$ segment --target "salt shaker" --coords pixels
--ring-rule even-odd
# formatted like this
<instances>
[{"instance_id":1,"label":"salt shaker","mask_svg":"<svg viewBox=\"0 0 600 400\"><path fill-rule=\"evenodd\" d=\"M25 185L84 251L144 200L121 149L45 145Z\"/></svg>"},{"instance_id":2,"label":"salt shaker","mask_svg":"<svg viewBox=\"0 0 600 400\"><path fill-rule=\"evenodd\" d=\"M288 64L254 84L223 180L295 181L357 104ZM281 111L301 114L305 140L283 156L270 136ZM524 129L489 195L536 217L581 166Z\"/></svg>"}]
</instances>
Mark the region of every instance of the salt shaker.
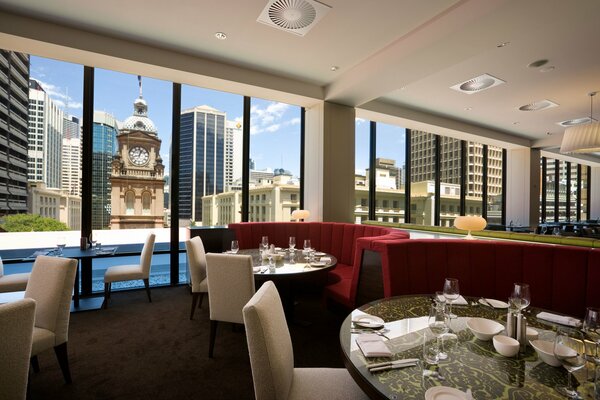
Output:
<instances>
[{"instance_id":1,"label":"salt shaker","mask_svg":"<svg viewBox=\"0 0 600 400\"><path fill-rule=\"evenodd\" d=\"M507 315L506 328L506 334L507 336L512 338L517 339L517 317L513 312L509 311L508 311Z\"/></svg>"},{"instance_id":2,"label":"salt shaker","mask_svg":"<svg viewBox=\"0 0 600 400\"><path fill-rule=\"evenodd\" d=\"M525 352L527 343L526 332L527 322L526 317L521 314L520 313L517 317L517 321L516 328L517 335L516 339L520 344L520 352Z\"/></svg>"}]
</instances>

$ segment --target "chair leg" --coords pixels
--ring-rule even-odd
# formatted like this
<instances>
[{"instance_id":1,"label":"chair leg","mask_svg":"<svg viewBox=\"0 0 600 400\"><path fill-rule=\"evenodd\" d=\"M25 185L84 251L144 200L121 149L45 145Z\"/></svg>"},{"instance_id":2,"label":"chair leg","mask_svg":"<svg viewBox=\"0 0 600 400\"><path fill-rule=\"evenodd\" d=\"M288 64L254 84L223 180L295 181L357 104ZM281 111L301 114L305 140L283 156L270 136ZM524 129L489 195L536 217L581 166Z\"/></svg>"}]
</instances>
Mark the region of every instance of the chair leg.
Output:
<instances>
[{"instance_id":1,"label":"chair leg","mask_svg":"<svg viewBox=\"0 0 600 400\"><path fill-rule=\"evenodd\" d=\"M213 353L215 340L217 329L218 321L214 320L210 320L210 332L209 353L209 358L213 358Z\"/></svg>"},{"instance_id":2,"label":"chair leg","mask_svg":"<svg viewBox=\"0 0 600 400\"><path fill-rule=\"evenodd\" d=\"M69 384L72 382L71 377L68 360L67 346L67 342L66 342L54 347L55 353L64 378L66 383Z\"/></svg>"},{"instance_id":3,"label":"chair leg","mask_svg":"<svg viewBox=\"0 0 600 400\"><path fill-rule=\"evenodd\" d=\"M150 291L149 284L149 279L143 279L149 301L150 302L152 302Z\"/></svg>"},{"instance_id":4,"label":"chair leg","mask_svg":"<svg viewBox=\"0 0 600 400\"><path fill-rule=\"evenodd\" d=\"M37 355L32 357L31 357L30 361L34 372L37 373L40 371L38 359Z\"/></svg>"},{"instance_id":5,"label":"chair leg","mask_svg":"<svg viewBox=\"0 0 600 400\"><path fill-rule=\"evenodd\" d=\"M111 287L111 283L105 283L104 286L104 300L102 306L103 309L107 309L108 303L110 296Z\"/></svg>"},{"instance_id":6,"label":"chair leg","mask_svg":"<svg viewBox=\"0 0 600 400\"><path fill-rule=\"evenodd\" d=\"M200 293L192 293L192 303L190 316L190 320L192 320L196 306Z\"/></svg>"},{"instance_id":7,"label":"chair leg","mask_svg":"<svg viewBox=\"0 0 600 400\"><path fill-rule=\"evenodd\" d=\"M202 306L203 299L205 294L204 292L200 292L199 295L200 295L199 300L198 308L201 308Z\"/></svg>"}]
</instances>

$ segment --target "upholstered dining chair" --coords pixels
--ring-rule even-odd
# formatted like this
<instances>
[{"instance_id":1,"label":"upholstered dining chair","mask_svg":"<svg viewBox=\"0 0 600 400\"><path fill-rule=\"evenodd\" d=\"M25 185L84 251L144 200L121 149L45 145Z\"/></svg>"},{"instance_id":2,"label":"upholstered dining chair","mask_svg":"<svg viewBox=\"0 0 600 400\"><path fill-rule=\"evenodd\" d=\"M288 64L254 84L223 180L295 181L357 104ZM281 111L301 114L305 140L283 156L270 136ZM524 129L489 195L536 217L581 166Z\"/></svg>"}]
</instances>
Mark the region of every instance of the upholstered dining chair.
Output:
<instances>
[{"instance_id":1,"label":"upholstered dining chair","mask_svg":"<svg viewBox=\"0 0 600 400\"><path fill-rule=\"evenodd\" d=\"M27 391L29 364L32 344L35 315L35 301L30 298L0 305L0 399L25 399Z\"/></svg>"},{"instance_id":2,"label":"upholstered dining chair","mask_svg":"<svg viewBox=\"0 0 600 400\"><path fill-rule=\"evenodd\" d=\"M143 280L149 301L152 302L149 284L149 277L151 266L152 257L154 249L155 238L155 234L150 233L147 237L142 250L140 258L140 263L135 265L120 265L107 268L104 278L104 296L103 307L105 310L108 306L108 302L111 296L112 283L114 282L134 280Z\"/></svg>"},{"instance_id":3,"label":"upholstered dining chair","mask_svg":"<svg viewBox=\"0 0 600 400\"><path fill-rule=\"evenodd\" d=\"M185 244L192 285L192 303L190 316L190 320L192 319L197 305L199 309L202 305L204 294L208 292L208 285L206 275L206 255L203 243L200 237L197 236L189 240L186 240Z\"/></svg>"},{"instance_id":4,"label":"upholstered dining chair","mask_svg":"<svg viewBox=\"0 0 600 400\"><path fill-rule=\"evenodd\" d=\"M243 308L243 315L250 358L256 400L284 400L301 399L305 400L320 399L334 400L339 399L364 399L368 398L345 369L323 368L294 368L293 350L291 340L282 305L278 292L272 281L266 281Z\"/></svg>"},{"instance_id":5,"label":"upholstered dining chair","mask_svg":"<svg viewBox=\"0 0 600 400\"><path fill-rule=\"evenodd\" d=\"M0 292L6 292L21 291L25 290L30 273L21 273L5 275L4 274L3 262L0 256Z\"/></svg>"},{"instance_id":6,"label":"upholstered dining chair","mask_svg":"<svg viewBox=\"0 0 600 400\"><path fill-rule=\"evenodd\" d=\"M228 322L236 324L244 324L242 309L255 292L254 279L252 265L252 259L250 255L214 254L209 252L206 256L210 315L210 330L209 357L212 358L218 322Z\"/></svg>"},{"instance_id":7,"label":"upholstered dining chair","mask_svg":"<svg viewBox=\"0 0 600 400\"><path fill-rule=\"evenodd\" d=\"M31 298L36 301L35 324L33 331L33 341L31 351L31 362L35 372L39 372L39 366L37 355L53 347L66 383L71 383L71 378L68 361L67 347L71 300L77 268L77 260L73 259L47 256L38 256L35 261L25 293L25 298Z\"/></svg>"}]
</instances>

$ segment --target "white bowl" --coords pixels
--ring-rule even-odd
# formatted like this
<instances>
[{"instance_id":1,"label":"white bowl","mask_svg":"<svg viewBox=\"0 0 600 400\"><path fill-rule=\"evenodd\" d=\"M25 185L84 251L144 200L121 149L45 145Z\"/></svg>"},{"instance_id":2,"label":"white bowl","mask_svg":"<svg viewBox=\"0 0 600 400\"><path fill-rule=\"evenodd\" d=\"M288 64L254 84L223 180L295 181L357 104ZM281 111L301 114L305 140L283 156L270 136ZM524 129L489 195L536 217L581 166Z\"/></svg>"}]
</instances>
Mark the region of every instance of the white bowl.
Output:
<instances>
[{"instance_id":1,"label":"white bowl","mask_svg":"<svg viewBox=\"0 0 600 400\"><path fill-rule=\"evenodd\" d=\"M554 342L541 340L534 340L530 342L530 343L535 350L541 360L547 364L556 367L562 366L560 362L554 355Z\"/></svg>"},{"instance_id":2,"label":"white bowl","mask_svg":"<svg viewBox=\"0 0 600 400\"><path fill-rule=\"evenodd\" d=\"M536 329L529 327L527 327L526 330L526 338L528 342L539 339L539 333Z\"/></svg>"},{"instance_id":3,"label":"white bowl","mask_svg":"<svg viewBox=\"0 0 600 400\"><path fill-rule=\"evenodd\" d=\"M498 353L506 357L512 357L516 355L519 351L520 344L517 340L507 336L503 335L497 335L493 337L493 343L494 347Z\"/></svg>"},{"instance_id":4,"label":"white bowl","mask_svg":"<svg viewBox=\"0 0 600 400\"><path fill-rule=\"evenodd\" d=\"M488 341L492 339L497 334L504 330L504 326L501 324L495 321L483 318L471 318L467 320L466 325L477 338L484 341Z\"/></svg>"}]
</instances>

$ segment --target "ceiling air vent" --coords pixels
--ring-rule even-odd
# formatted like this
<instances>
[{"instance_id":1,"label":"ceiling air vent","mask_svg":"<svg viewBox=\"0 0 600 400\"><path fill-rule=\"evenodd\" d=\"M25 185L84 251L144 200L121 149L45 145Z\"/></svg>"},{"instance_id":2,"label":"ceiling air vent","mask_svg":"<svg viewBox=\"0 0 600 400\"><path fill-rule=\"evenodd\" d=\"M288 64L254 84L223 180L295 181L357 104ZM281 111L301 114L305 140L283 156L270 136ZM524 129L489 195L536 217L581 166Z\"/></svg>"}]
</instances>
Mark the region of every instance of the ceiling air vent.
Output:
<instances>
[{"instance_id":1,"label":"ceiling air vent","mask_svg":"<svg viewBox=\"0 0 600 400\"><path fill-rule=\"evenodd\" d=\"M330 9L330 7L326 5L313 0L270 0L256 21L281 30L301 36L305 36Z\"/></svg>"},{"instance_id":2,"label":"ceiling air vent","mask_svg":"<svg viewBox=\"0 0 600 400\"><path fill-rule=\"evenodd\" d=\"M568 127L585 123L593 122L592 121L589 117L581 117L583 118L578 118L569 120L561 121L563 122L558 122L557 124L564 127Z\"/></svg>"},{"instance_id":3,"label":"ceiling air vent","mask_svg":"<svg viewBox=\"0 0 600 400\"><path fill-rule=\"evenodd\" d=\"M506 82L488 74L484 74L466 81L455 85L450 87L452 89L463 93L470 94L476 93L504 83Z\"/></svg>"},{"instance_id":4,"label":"ceiling air vent","mask_svg":"<svg viewBox=\"0 0 600 400\"><path fill-rule=\"evenodd\" d=\"M524 111L537 111L544 110L550 108L556 107L559 105L558 104L546 99L538 101L528 104L524 105L520 107L519 106L519 110Z\"/></svg>"}]
</instances>

